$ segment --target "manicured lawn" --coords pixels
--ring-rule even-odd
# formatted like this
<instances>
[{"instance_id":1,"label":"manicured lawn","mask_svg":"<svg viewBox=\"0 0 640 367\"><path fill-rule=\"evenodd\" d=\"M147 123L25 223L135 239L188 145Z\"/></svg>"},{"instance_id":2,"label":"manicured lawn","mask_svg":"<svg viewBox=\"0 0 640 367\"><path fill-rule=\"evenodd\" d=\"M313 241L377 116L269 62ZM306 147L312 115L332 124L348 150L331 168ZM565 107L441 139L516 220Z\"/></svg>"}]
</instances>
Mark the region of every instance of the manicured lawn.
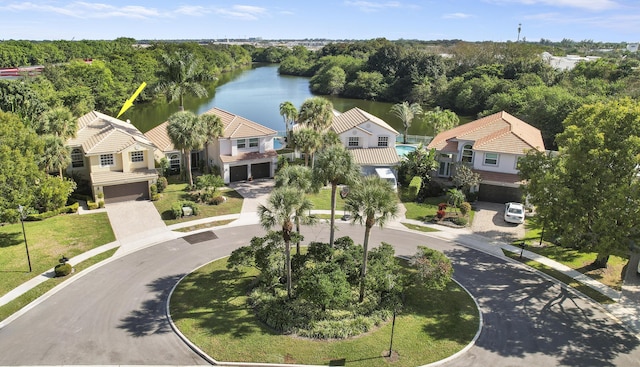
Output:
<instances>
[{"instance_id":1,"label":"manicured lawn","mask_svg":"<svg viewBox=\"0 0 640 367\"><path fill-rule=\"evenodd\" d=\"M406 209L405 218L422 221L429 221L435 216L438 210L438 204L447 202L446 196L442 196L438 197L430 197L421 203L410 201L402 201ZM469 214L469 223L472 223L475 213L473 209ZM448 209L448 211L452 211L454 209ZM399 197L404 198L402 194Z\"/></svg>"},{"instance_id":2,"label":"manicured lawn","mask_svg":"<svg viewBox=\"0 0 640 367\"><path fill-rule=\"evenodd\" d=\"M408 228L414 230L422 231L423 232L437 232L440 230L430 227L424 226L411 224L409 223L403 223L401 224Z\"/></svg>"},{"instance_id":3,"label":"manicured lawn","mask_svg":"<svg viewBox=\"0 0 640 367\"><path fill-rule=\"evenodd\" d=\"M612 255L608 261L607 268L601 269L595 269L589 266L596 258L597 254L593 252L584 252L569 248L558 246L550 242L544 241L539 247L541 231L541 227L533 217L532 219L527 220L526 234L524 240L528 243L527 250L531 251L554 260L582 273L616 290L621 290L624 276L624 267L628 262L628 258Z\"/></svg>"},{"instance_id":4,"label":"manicured lawn","mask_svg":"<svg viewBox=\"0 0 640 367\"><path fill-rule=\"evenodd\" d=\"M323 188L316 194L308 194L307 197L313 204L313 210L331 210L331 188ZM336 211L344 211L344 200L340 196L340 188L338 188L336 192Z\"/></svg>"},{"instance_id":5,"label":"manicured lawn","mask_svg":"<svg viewBox=\"0 0 640 367\"><path fill-rule=\"evenodd\" d=\"M61 215L41 221L25 222L25 229L33 271L29 273L21 223L4 225L0 227L0 269L2 269L2 280L0 284L0 295L3 295L28 280L54 267L63 255L70 258L102 245L112 242L115 238L106 213L98 213L94 214L80 215L75 214Z\"/></svg>"},{"instance_id":6,"label":"manicured lawn","mask_svg":"<svg viewBox=\"0 0 640 367\"><path fill-rule=\"evenodd\" d=\"M266 327L255 318L253 311L247 305L246 291L253 280L253 273L235 273L226 269L226 259L221 259L206 266L191 274L180 283L171 299L171 315L180 331L206 353L218 361L284 363L361 366L386 366L390 363L382 356L388 351L391 331L391 322L386 323L377 330L355 338L339 341L320 341L281 335ZM399 360L391 364L395 366L417 366L440 360L460 350L470 342L478 328L478 312L473 301L465 291L452 282L446 291L407 292L405 308L396 321L393 350L399 352Z\"/></svg>"},{"instance_id":7,"label":"manicured lawn","mask_svg":"<svg viewBox=\"0 0 640 367\"><path fill-rule=\"evenodd\" d=\"M190 216L177 219L171 219L170 212L171 206L178 201L188 200L188 196L185 190L187 183L174 183L169 185L161 194L159 200L154 203L164 222L168 225L221 215L241 213L243 197L235 191L229 188L220 188L219 191L228 199L220 205L213 205L199 204L200 213L196 216Z\"/></svg>"},{"instance_id":8,"label":"manicured lawn","mask_svg":"<svg viewBox=\"0 0 640 367\"><path fill-rule=\"evenodd\" d=\"M117 251L117 247L88 259L78 264L73 264L74 272L66 277L54 278L48 280L42 283L10 302L0 307L0 321L5 319L20 309L41 296L54 287L68 279L76 275L87 268L112 256Z\"/></svg>"}]
</instances>

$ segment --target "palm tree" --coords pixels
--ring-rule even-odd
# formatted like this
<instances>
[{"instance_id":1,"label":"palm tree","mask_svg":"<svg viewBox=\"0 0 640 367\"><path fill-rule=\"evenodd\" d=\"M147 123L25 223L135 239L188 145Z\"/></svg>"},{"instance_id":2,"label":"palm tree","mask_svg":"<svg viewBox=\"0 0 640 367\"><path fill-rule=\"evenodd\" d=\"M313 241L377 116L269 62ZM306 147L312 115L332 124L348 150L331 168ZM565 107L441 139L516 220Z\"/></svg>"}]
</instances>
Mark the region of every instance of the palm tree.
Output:
<instances>
[{"instance_id":1,"label":"palm tree","mask_svg":"<svg viewBox=\"0 0 640 367\"><path fill-rule=\"evenodd\" d=\"M393 105L390 111L393 115L399 118L402 122L404 127L403 138L403 143L407 144L407 132L411 125L413 119L418 115L423 113L422 107L418 103L414 103L410 104L406 101L404 102Z\"/></svg>"},{"instance_id":2,"label":"palm tree","mask_svg":"<svg viewBox=\"0 0 640 367\"><path fill-rule=\"evenodd\" d=\"M295 148L305 153L305 167L308 166L309 161L309 157L321 146L322 142L320 134L314 130L310 128L301 128L294 131L293 136L293 141Z\"/></svg>"},{"instance_id":3,"label":"palm tree","mask_svg":"<svg viewBox=\"0 0 640 367\"><path fill-rule=\"evenodd\" d=\"M208 150L209 144L213 142L220 137L224 135L224 126L219 116L212 114L204 114L199 117L204 125L204 128L206 139L204 146L205 148L205 156L208 161L209 158L209 154ZM206 164L207 170L209 169L209 163Z\"/></svg>"},{"instance_id":4,"label":"palm tree","mask_svg":"<svg viewBox=\"0 0 640 367\"><path fill-rule=\"evenodd\" d=\"M49 134L61 137L65 141L75 136L77 131L77 122L68 108L64 107L57 107L47 111L42 115L41 124L36 130L39 135Z\"/></svg>"},{"instance_id":5,"label":"palm tree","mask_svg":"<svg viewBox=\"0 0 640 367\"><path fill-rule=\"evenodd\" d=\"M315 191L315 186L313 181L312 172L308 167L297 165L291 165L283 168L275 175L275 188L284 187L292 187L297 189L306 194ZM300 215L296 215L295 220L296 232L300 235ZM310 216L306 218L306 224L313 224L316 219ZM300 255L300 243L299 238L296 242L296 253Z\"/></svg>"},{"instance_id":6,"label":"palm tree","mask_svg":"<svg viewBox=\"0 0 640 367\"><path fill-rule=\"evenodd\" d=\"M170 103L179 100L179 110L184 112L184 95L188 93L192 94L200 98L208 96L206 88L200 82L215 80L214 76L205 71L199 61L194 54L186 51L180 50L170 54L166 53L162 55L162 61L166 68L160 75L160 82L156 87L157 92L165 94Z\"/></svg>"},{"instance_id":7,"label":"palm tree","mask_svg":"<svg viewBox=\"0 0 640 367\"><path fill-rule=\"evenodd\" d=\"M435 136L439 133L450 129L458 125L460 120L457 115L453 112L449 110L443 110L439 107L436 107L431 111L424 113L424 121L431 125L433 130L433 136Z\"/></svg>"},{"instance_id":8,"label":"palm tree","mask_svg":"<svg viewBox=\"0 0 640 367\"><path fill-rule=\"evenodd\" d=\"M303 192L298 189L291 187L279 187L272 191L265 205L258 205L258 213L262 227L268 230L277 225L281 225L283 239L285 243L285 253L287 289L288 298L291 298L291 235L294 222L297 220L304 222L308 216L306 214L312 207L312 203L304 196Z\"/></svg>"},{"instance_id":9,"label":"palm tree","mask_svg":"<svg viewBox=\"0 0 640 367\"><path fill-rule=\"evenodd\" d=\"M382 228L387 221L395 216L398 210L397 197L388 182L384 181L376 176L367 176L353 189L350 192L346 199L345 209L352 213L353 217L353 222L365 223L365 234L363 243L364 251L361 274L360 293L359 301L362 302L364 298L366 273L367 269L368 245L371 228L376 224Z\"/></svg>"},{"instance_id":10,"label":"palm tree","mask_svg":"<svg viewBox=\"0 0 640 367\"><path fill-rule=\"evenodd\" d=\"M303 126L311 128L318 132L322 132L328 128L331 124L333 119L333 104L328 100L321 97L312 97L304 101L300 108L298 116L298 122L302 124Z\"/></svg>"},{"instance_id":11,"label":"palm tree","mask_svg":"<svg viewBox=\"0 0 640 367\"><path fill-rule=\"evenodd\" d=\"M71 149L64 143L66 142L62 137L50 134L43 137L44 143L44 151L40 159L40 166L47 172L58 171L61 181L63 178L63 171L71 162Z\"/></svg>"},{"instance_id":12,"label":"palm tree","mask_svg":"<svg viewBox=\"0 0 640 367\"><path fill-rule=\"evenodd\" d=\"M313 181L317 183L323 184L327 181L331 186L331 208L330 231L330 246L333 247L334 242L335 222L336 193L338 184L351 184L356 181L360 174L360 170L351 153L342 145L332 145L319 152L316 163L313 170Z\"/></svg>"},{"instance_id":13,"label":"palm tree","mask_svg":"<svg viewBox=\"0 0 640 367\"><path fill-rule=\"evenodd\" d=\"M279 106L279 111L284 120L285 126L285 135L288 140L289 136L290 125L296 121L298 117L298 112L295 106L289 101L284 101Z\"/></svg>"},{"instance_id":14,"label":"palm tree","mask_svg":"<svg viewBox=\"0 0 640 367\"><path fill-rule=\"evenodd\" d=\"M193 187L193 179L191 169L191 150L200 150L209 139L208 135L212 130L210 124L211 118L207 115L198 116L189 111L180 111L171 115L168 119L167 132L174 146L182 152L184 158L187 171L189 185Z\"/></svg>"}]
</instances>

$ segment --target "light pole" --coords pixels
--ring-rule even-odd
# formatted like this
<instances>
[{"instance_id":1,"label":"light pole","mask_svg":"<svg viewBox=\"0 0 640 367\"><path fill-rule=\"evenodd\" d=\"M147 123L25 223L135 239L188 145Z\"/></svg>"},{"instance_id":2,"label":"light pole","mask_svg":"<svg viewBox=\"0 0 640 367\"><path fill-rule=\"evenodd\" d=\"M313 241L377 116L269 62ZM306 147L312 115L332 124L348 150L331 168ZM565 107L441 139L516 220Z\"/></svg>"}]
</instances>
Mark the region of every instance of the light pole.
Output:
<instances>
[{"instance_id":1,"label":"light pole","mask_svg":"<svg viewBox=\"0 0 640 367\"><path fill-rule=\"evenodd\" d=\"M24 210L25 209L22 205L18 205L18 210L20 214L20 219L22 227L23 234L25 245L27 257L29 268L29 272L32 272L32 267L31 265L29 252L26 235L24 224L24 220L26 217Z\"/></svg>"}]
</instances>

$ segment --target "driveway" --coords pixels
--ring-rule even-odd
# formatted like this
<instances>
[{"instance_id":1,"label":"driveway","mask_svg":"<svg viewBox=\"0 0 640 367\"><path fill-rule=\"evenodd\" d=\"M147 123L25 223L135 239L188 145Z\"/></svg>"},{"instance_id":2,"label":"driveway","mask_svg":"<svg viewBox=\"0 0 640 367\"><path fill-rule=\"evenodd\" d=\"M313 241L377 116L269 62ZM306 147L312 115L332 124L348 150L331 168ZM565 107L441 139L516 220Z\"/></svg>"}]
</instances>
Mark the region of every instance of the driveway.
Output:
<instances>
[{"instance_id":1,"label":"driveway","mask_svg":"<svg viewBox=\"0 0 640 367\"><path fill-rule=\"evenodd\" d=\"M471 229L475 233L483 236L495 241L505 242L509 243L516 240L523 238L525 234L525 229L523 224L518 225L504 222L504 204L484 202L476 202L476 211Z\"/></svg>"}]
</instances>

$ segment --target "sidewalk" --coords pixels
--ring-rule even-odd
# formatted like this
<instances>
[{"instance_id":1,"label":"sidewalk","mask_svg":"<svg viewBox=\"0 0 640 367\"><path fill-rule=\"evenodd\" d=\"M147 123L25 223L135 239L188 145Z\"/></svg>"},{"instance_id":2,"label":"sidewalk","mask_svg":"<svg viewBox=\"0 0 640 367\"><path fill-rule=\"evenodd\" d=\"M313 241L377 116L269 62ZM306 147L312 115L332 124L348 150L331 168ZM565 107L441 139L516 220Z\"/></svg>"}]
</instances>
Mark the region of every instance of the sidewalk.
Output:
<instances>
[{"instance_id":1,"label":"sidewalk","mask_svg":"<svg viewBox=\"0 0 640 367\"><path fill-rule=\"evenodd\" d=\"M236 184L234 188L246 198L240 213L206 218L175 224L162 229L155 235L146 231L135 236L125 237L99 247L70 259L70 263L76 264L105 251L118 247L123 243L127 243L127 251L118 251L115 256L123 256L129 252L153 245L167 239L182 236L173 231L181 228L223 220L233 220L233 222L220 227L231 227L258 224L257 207L264 202L273 185L273 180L262 180L258 182ZM600 306L619 320L624 327L640 338L640 306L634 297L623 297L621 292L612 289L562 264L524 249L523 256L541 263L577 280L616 301L616 303ZM406 223L435 228L437 232L421 233L457 243L510 261L514 261L504 255L503 249L520 255L521 248L502 242L492 240L474 233L468 228L457 229L439 225L428 224L418 221L405 218L405 208L401 205L397 217L387 224L387 228L408 231L414 231L401 224ZM38 285L53 277L53 269L50 270L29 280L0 298L0 306L4 305ZM340 220L345 211L336 210L336 220ZM314 210L315 214L329 214L330 210ZM558 285L562 283L553 279ZM640 293L640 287L635 287ZM211 230L207 228L200 231Z\"/></svg>"}]
</instances>

